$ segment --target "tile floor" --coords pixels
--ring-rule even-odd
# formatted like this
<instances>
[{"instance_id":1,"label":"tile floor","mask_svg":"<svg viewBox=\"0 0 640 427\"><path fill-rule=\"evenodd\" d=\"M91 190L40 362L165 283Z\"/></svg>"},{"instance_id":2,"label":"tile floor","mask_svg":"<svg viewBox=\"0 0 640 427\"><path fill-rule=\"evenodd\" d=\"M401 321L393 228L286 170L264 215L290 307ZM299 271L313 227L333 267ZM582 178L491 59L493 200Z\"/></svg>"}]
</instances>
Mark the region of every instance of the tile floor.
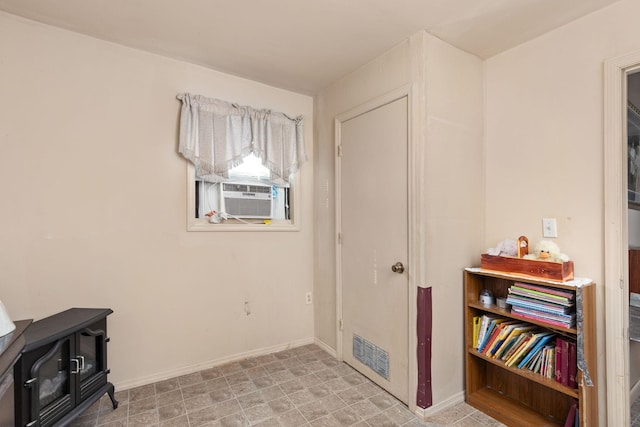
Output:
<instances>
[{"instance_id":1,"label":"tile floor","mask_svg":"<svg viewBox=\"0 0 640 427\"><path fill-rule=\"evenodd\" d=\"M95 426L121 427L209 426L224 427L238 426L285 427L293 426L332 427L353 426L357 427L380 426L434 427L439 426L503 426L498 422L464 403L459 404L424 421L413 415L404 405L346 364L339 362L316 345L309 345L272 354L251 358L187 375L116 393L119 406L115 411L106 395L71 424L76 427Z\"/></svg>"},{"instance_id":2,"label":"tile floor","mask_svg":"<svg viewBox=\"0 0 640 427\"><path fill-rule=\"evenodd\" d=\"M631 402L631 409L630 407L631 412L630 415L631 427L640 427L640 398L635 401L636 402Z\"/></svg>"}]
</instances>

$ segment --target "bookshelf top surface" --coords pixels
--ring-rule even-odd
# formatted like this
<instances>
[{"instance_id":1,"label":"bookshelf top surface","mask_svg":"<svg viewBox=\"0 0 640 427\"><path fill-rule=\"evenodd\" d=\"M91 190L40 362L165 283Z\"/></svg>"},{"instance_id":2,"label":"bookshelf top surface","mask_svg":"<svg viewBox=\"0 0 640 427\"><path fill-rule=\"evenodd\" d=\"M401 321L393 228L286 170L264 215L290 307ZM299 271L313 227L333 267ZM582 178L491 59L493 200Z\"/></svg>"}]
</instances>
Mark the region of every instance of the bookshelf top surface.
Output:
<instances>
[{"instance_id":1,"label":"bookshelf top surface","mask_svg":"<svg viewBox=\"0 0 640 427\"><path fill-rule=\"evenodd\" d=\"M469 267L464 270L472 273L487 276L503 278L507 279L520 280L543 284L560 285L570 287L580 287L588 285L592 283L592 280L588 278L575 278L572 280L562 282L521 274L509 273L491 270L483 269L479 267Z\"/></svg>"}]
</instances>

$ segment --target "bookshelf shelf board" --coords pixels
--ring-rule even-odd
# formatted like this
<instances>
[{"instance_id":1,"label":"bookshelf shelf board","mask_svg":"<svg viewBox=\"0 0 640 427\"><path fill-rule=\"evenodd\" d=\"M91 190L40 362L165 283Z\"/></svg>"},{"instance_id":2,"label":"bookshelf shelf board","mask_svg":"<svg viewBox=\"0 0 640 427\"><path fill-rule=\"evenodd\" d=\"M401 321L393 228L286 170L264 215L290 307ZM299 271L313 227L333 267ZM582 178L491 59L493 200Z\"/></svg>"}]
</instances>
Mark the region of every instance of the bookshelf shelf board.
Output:
<instances>
[{"instance_id":1,"label":"bookshelf shelf board","mask_svg":"<svg viewBox=\"0 0 640 427\"><path fill-rule=\"evenodd\" d=\"M563 426L564 422L546 417L531 409L519 402L503 395L489 388L482 388L467 396L467 400L470 405L480 409L488 415L500 420L507 425L516 425L520 427L552 427Z\"/></svg>"},{"instance_id":2,"label":"bookshelf shelf board","mask_svg":"<svg viewBox=\"0 0 640 427\"><path fill-rule=\"evenodd\" d=\"M585 278L576 278L572 280L564 282L538 278L525 275L521 275L482 269L480 268L467 268L464 270L478 276L491 277L501 279L505 279L514 282L522 282L544 286L550 286L556 288L568 290L575 290L577 286L580 286L591 283L591 279Z\"/></svg>"},{"instance_id":3,"label":"bookshelf shelf board","mask_svg":"<svg viewBox=\"0 0 640 427\"><path fill-rule=\"evenodd\" d=\"M469 301L468 306L485 312L489 312L509 318L540 326L546 329L551 329L563 333L573 334L573 335L577 334L577 329L573 328L566 328L527 318L511 313L508 309L504 309L494 305L489 306Z\"/></svg>"},{"instance_id":4,"label":"bookshelf shelf board","mask_svg":"<svg viewBox=\"0 0 640 427\"><path fill-rule=\"evenodd\" d=\"M474 348L468 348L468 352L473 356L483 360L499 367L522 377L569 396L578 399L579 397L578 390L565 386L553 379L547 378L535 373L529 371L529 370L506 366L504 362L486 356L486 355L479 353Z\"/></svg>"}]
</instances>

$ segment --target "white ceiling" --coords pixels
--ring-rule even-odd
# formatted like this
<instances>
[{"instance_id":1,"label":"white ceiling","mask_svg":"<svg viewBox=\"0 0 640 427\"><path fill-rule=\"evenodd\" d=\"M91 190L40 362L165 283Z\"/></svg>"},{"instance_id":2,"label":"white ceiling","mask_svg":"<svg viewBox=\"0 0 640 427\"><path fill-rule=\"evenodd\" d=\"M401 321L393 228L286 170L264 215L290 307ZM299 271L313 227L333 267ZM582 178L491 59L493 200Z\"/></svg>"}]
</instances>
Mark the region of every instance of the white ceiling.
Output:
<instances>
[{"instance_id":1,"label":"white ceiling","mask_svg":"<svg viewBox=\"0 0 640 427\"><path fill-rule=\"evenodd\" d=\"M313 94L422 29L464 50L483 58L490 57L619 0L0 0L0 10L106 40L183 60L297 92Z\"/></svg>"}]
</instances>

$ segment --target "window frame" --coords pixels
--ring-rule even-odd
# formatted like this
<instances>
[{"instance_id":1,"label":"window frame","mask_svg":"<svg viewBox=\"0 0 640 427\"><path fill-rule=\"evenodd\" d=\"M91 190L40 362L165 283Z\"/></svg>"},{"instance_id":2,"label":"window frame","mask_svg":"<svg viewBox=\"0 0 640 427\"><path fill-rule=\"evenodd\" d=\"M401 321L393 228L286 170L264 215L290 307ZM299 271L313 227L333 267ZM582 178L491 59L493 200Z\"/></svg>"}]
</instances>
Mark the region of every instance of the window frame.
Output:
<instances>
[{"instance_id":1,"label":"window frame","mask_svg":"<svg viewBox=\"0 0 640 427\"><path fill-rule=\"evenodd\" d=\"M210 223L208 219L195 217L196 211L195 207L196 199L196 181L195 166L190 162L186 162L187 192L187 231L192 232L215 232L242 231L279 232L300 231L300 219L301 211L298 190L300 187L300 178L301 170L297 171L290 183L289 195L291 220L273 220L268 224L249 224L243 223L237 220L230 219L218 224Z\"/></svg>"}]
</instances>

